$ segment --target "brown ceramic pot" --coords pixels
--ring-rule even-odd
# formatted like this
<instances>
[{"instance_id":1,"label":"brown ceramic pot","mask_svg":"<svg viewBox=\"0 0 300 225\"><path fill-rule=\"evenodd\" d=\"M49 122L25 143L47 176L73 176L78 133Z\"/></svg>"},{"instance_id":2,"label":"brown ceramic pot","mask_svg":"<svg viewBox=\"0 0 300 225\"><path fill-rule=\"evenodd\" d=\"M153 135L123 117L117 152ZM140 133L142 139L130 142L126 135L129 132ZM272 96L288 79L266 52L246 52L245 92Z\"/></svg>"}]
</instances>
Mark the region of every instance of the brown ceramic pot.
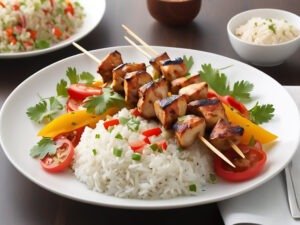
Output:
<instances>
[{"instance_id":1,"label":"brown ceramic pot","mask_svg":"<svg viewBox=\"0 0 300 225\"><path fill-rule=\"evenodd\" d=\"M177 26L178 25L184 25L191 22L198 14L200 10L201 6L201 0L147 0L147 6L149 11L153 18L162 23L169 25Z\"/></svg>"}]
</instances>

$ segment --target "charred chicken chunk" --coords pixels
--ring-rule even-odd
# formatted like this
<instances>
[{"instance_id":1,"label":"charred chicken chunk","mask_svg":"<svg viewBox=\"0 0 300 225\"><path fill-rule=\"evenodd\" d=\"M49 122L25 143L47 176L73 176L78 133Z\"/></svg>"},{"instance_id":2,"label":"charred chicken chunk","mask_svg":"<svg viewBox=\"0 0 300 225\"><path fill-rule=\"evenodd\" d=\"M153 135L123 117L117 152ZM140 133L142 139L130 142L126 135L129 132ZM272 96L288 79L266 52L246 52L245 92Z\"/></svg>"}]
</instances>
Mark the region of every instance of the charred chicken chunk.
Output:
<instances>
[{"instance_id":1,"label":"charred chicken chunk","mask_svg":"<svg viewBox=\"0 0 300 225\"><path fill-rule=\"evenodd\" d=\"M175 130L175 137L177 142L181 147L185 148L191 146L198 137L199 136L203 136L205 131L206 123L205 125L205 120L203 117L199 117L194 115L184 115L186 116L179 117L177 121L173 126L174 132Z\"/></svg>"},{"instance_id":2,"label":"charred chicken chunk","mask_svg":"<svg viewBox=\"0 0 300 225\"><path fill-rule=\"evenodd\" d=\"M177 58L174 60L170 60L170 59L163 62L162 66L160 67L163 75L167 80L171 82L173 80L177 78L185 76L187 73L187 68L182 58Z\"/></svg>"},{"instance_id":3,"label":"charred chicken chunk","mask_svg":"<svg viewBox=\"0 0 300 225\"><path fill-rule=\"evenodd\" d=\"M165 128L170 128L176 121L178 117L185 115L187 107L187 103L185 97L177 95L172 95L172 96L158 100L154 102L154 107L155 113L157 117L161 123Z\"/></svg>"},{"instance_id":4,"label":"charred chicken chunk","mask_svg":"<svg viewBox=\"0 0 300 225\"><path fill-rule=\"evenodd\" d=\"M231 143L238 144L245 130L241 127L236 125L233 125L223 119L220 119L215 126L212 131L210 135L210 140L213 145L220 150L226 150L230 148L231 147Z\"/></svg>"},{"instance_id":5,"label":"charred chicken chunk","mask_svg":"<svg viewBox=\"0 0 300 225\"><path fill-rule=\"evenodd\" d=\"M112 74L113 78L112 87L114 91L119 92L123 92L124 90L124 78L126 74L127 73L135 71L146 71L146 65L143 63L125 63L120 65L114 69Z\"/></svg>"},{"instance_id":6,"label":"charred chicken chunk","mask_svg":"<svg viewBox=\"0 0 300 225\"><path fill-rule=\"evenodd\" d=\"M203 116L205 118L207 127L209 128L213 128L220 119L222 119L227 120L227 119L224 108L222 104L218 98L211 98L209 99L205 99L197 100L193 101L188 104L188 112L199 116Z\"/></svg>"},{"instance_id":7,"label":"charred chicken chunk","mask_svg":"<svg viewBox=\"0 0 300 225\"><path fill-rule=\"evenodd\" d=\"M162 78L163 79L161 79L157 81L151 81L147 83L140 87L138 91L139 99L137 105L138 109L143 117L149 119L155 117L154 105L153 105L156 100L166 98L168 94L168 84L166 80Z\"/></svg>"},{"instance_id":8,"label":"charred chicken chunk","mask_svg":"<svg viewBox=\"0 0 300 225\"><path fill-rule=\"evenodd\" d=\"M186 97L188 102L190 102L196 100L207 98L208 88L208 84L205 82L201 82L199 83L191 84L187 86L180 89L179 91L179 95L182 95Z\"/></svg>"},{"instance_id":9,"label":"charred chicken chunk","mask_svg":"<svg viewBox=\"0 0 300 225\"><path fill-rule=\"evenodd\" d=\"M165 52L160 55L156 57L151 59L149 62L153 67L156 72L161 73L161 71L160 67L162 66L163 62L169 59L170 59L170 58L166 52Z\"/></svg>"},{"instance_id":10,"label":"charred chicken chunk","mask_svg":"<svg viewBox=\"0 0 300 225\"><path fill-rule=\"evenodd\" d=\"M112 70L119 65L123 63L121 55L118 51L114 51L106 56L105 57L100 64L97 71L102 77L103 78L103 82L108 82L112 80Z\"/></svg>"},{"instance_id":11,"label":"charred chicken chunk","mask_svg":"<svg viewBox=\"0 0 300 225\"><path fill-rule=\"evenodd\" d=\"M187 78L188 77L181 77L176 79L172 81L171 82L171 92L174 94L178 94L179 90L184 87L188 86L188 85L196 83L200 83L201 81L201 79L199 75L197 74L198 75L194 75Z\"/></svg>"},{"instance_id":12,"label":"charred chicken chunk","mask_svg":"<svg viewBox=\"0 0 300 225\"><path fill-rule=\"evenodd\" d=\"M124 83L125 101L129 107L135 107L138 101L138 89L143 85L151 81L152 81L152 76L148 73L145 71L135 71L133 72L127 73L125 76Z\"/></svg>"}]
</instances>

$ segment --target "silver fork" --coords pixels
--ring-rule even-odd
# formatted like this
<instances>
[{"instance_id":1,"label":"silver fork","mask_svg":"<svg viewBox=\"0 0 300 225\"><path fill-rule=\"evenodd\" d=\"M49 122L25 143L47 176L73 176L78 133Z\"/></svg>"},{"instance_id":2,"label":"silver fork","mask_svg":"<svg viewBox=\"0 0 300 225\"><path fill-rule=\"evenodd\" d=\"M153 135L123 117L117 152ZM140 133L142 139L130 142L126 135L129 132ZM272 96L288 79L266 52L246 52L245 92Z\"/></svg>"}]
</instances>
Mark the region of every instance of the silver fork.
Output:
<instances>
[{"instance_id":1,"label":"silver fork","mask_svg":"<svg viewBox=\"0 0 300 225\"><path fill-rule=\"evenodd\" d=\"M285 172L287 187L288 200L292 217L296 219L300 219L300 211L296 196L295 187L295 186L291 172L292 164L292 162L290 162L290 164L285 168Z\"/></svg>"}]
</instances>

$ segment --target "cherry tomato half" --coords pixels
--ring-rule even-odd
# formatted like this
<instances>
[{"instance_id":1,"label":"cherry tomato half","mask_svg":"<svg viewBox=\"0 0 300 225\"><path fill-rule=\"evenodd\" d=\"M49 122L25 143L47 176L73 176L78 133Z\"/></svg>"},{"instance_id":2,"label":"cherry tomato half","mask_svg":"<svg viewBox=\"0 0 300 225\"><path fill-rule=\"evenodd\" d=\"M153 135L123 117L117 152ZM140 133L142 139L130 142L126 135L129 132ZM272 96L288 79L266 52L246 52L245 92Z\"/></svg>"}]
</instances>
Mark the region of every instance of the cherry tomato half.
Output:
<instances>
[{"instance_id":1,"label":"cherry tomato half","mask_svg":"<svg viewBox=\"0 0 300 225\"><path fill-rule=\"evenodd\" d=\"M53 173L55 173L63 171L68 168L71 164L73 159L74 153L74 149L73 145L68 139L64 138L60 138L54 141L57 146L57 149L55 154L54 155L50 155L48 154L42 159L40 161L41 166L47 171Z\"/></svg>"},{"instance_id":2,"label":"cherry tomato half","mask_svg":"<svg viewBox=\"0 0 300 225\"><path fill-rule=\"evenodd\" d=\"M66 104L66 108L67 112L77 111L79 108L79 107L83 105L83 101L81 100L76 100L72 98L69 97Z\"/></svg>"},{"instance_id":3,"label":"cherry tomato half","mask_svg":"<svg viewBox=\"0 0 300 225\"><path fill-rule=\"evenodd\" d=\"M80 127L82 128L79 128L75 130L65 133L61 134L54 138L57 139L65 138L68 139L73 145L73 147L76 147L78 144L81 138L81 136L84 130L84 127Z\"/></svg>"},{"instance_id":4,"label":"cherry tomato half","mask_svg":"<svg viewBox=\"0 0 300 225\"><path fill-rule=\"evenodd\" d=\"M83 100L88 97L90 96L101 95L102 93L102 89L100 88L95 87L86 85L87 84L83 84L77 83L79 84L73 84L69 86L67 90L70 97L76 100Z\"/></svg>"},{"instance_id":5,"label":"cherry tomato half","mask_svg":"<svg viewBox=\"0 0 300 225\"><path fill-rule=\"evenodd\" d=\"M239 147L245 155L245 159L241 158L238 154L231 149L223 152L226 157L237 167L233 168L226 163L221 158L217 157L214 160L214 168L217 175L225 180L233 182L238 182L248 180L253 178L259 174L263 169L267 159L267 154L263 151L261 143L257 142L254 146L239 145Z\"/></svg>"}]
</instances>

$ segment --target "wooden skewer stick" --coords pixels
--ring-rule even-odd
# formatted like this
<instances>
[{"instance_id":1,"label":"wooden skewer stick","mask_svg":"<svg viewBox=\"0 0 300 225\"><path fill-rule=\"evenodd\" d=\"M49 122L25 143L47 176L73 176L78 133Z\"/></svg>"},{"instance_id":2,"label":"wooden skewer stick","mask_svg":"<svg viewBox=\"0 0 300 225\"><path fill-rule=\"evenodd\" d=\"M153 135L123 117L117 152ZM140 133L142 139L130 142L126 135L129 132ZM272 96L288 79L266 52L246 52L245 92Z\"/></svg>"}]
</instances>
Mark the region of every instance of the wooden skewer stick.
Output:
<instances>
[{"instance_id":1,"label":"wooden skewer stick","mask_svg":"<svg viewBox=\"0 0 300 225\"><path fill-rule=\"evenodd\" d=\"M101 62L101 60L100 60L93 55L81 46L75 42L72 43L73 45L74 46L82 52L86 54L88 56L98 64L102 63Z\"/></svg>"},{"instance_id":2,"label":"wooden skewer stick","mask_svg":"<svg viewBox=\"0 0 300 225\"><path fill-rule=\"evenodd\" d=\"M199 139L211 150L222 159L227 163L234 168L236 167L227 157L216 148L208 141L202 136L199 136Z\"/></svg>"},{"instance_id":3,"label":"wooden skewer stick","mask_svg":"<svg viewBox=\"0 0 300 225\"><path fill-rule=\"evenodd\" d=\"M160 54L156 51L144 41L137 35L131 30L126 26L123 24L122 26L128 33L129 34L134 38L141 44L156 56Z\"/></svg>"},{"instance_id":4,"label":"wooden skewer stick","mask_svg":"<svg viewBox=\"0 0 300 225\"><path fill-rule=\"evenodd\" d=\"M245 156L241 150L236 144L229 140L229 142L233 150L239 155L243 158L245 158Z\"/></svg>"},{"instance_id":5,"label":"wooden skewer stick","mask_svg":"<svg viewBox=\"0 0 300 225\"><path fill-rule=\"evenodd\" d=\"M150 55L139 46L137 45L130 39L126 36L123 37L130 43L130 44L136 48L143 54L147 57L149 58L147 59L151 59L151 55Z\"/></svg>"}]
</instances>

